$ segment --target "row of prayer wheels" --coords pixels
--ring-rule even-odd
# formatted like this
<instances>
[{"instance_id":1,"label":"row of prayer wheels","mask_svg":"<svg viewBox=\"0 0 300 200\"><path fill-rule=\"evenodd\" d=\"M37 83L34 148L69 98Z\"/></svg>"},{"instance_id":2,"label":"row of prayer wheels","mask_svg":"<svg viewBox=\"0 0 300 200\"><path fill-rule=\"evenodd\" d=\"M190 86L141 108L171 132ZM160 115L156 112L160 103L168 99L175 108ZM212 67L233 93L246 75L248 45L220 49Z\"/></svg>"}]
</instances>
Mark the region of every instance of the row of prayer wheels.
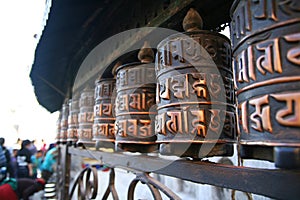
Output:
<instances>
[{"instance_id":1,"label":"row of prayer wheels","mask_svg":"<svg viewBox=\"0 0 300 200\"><path fill-rule=\"evenodd\" d=\"M58 125L58 142L72 142L99 147L111 147L118 151L143 152L141 153L158 152L164 155L175 155L184 157L201 158L211 156L233 156L233 144L240 144L242 158L261 159L273 161L280 167L299 167L300 133L299 57L300 53L299 13L292 9L294 4L286 4L287 11L276 1L266 1L261 7L261 1L240 0L234 2L231 11L231 37L233 48L229 39L223 35L212 31L202 30L202 18L194 9L190 9L183 21L184 34L175 34L168 37L158 44L155 59L152 49L145 44L138 54L140 62L118 65L113 69L115 78L107 79L100 77L95 83L95 89L84 89L79 97L74 97L63 105Z\"/></svg>"}]
</instances>

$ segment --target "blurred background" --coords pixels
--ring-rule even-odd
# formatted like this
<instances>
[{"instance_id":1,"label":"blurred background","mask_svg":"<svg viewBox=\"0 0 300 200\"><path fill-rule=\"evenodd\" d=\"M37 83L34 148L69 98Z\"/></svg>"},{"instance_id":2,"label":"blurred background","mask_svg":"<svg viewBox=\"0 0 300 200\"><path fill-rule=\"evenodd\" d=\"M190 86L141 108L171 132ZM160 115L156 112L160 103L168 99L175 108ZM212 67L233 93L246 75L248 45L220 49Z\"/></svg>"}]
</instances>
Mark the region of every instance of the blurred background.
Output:
<instances>
[{"instance_id":1,"label":"blurred background","mask_svg":"<svg viewBox=\"0 0 300 200\"><path fill-rule=\"evenodd\" d=\"M52 114L38 104L33 89L29 75L34 58L35 49L40 37L47 18L44 13L47 8L44 0L2 0L0 3L0 56L0 64L1 68L0 79L0 111L1 115L0 122L0 136L6 139L6 145L10 146L16 142L18 138L22 139L38 140L44 139L48 144L54 141L55 135L55 124L58 117L58 112Z\"/></svg>"}]
</instances>

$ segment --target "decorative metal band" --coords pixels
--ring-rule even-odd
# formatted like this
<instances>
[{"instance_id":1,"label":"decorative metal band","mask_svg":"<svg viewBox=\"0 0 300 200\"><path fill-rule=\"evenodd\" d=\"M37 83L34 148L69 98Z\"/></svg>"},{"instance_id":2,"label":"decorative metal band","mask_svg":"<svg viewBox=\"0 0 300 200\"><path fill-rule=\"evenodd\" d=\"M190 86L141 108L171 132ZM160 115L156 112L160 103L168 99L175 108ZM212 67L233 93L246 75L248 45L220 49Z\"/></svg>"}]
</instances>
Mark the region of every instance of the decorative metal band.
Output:
<instances>
[{"instance_id":1,"label":"decorative metal band","mask_svg":"<svg viewBox=\"0 0 300 200\"><path fill-rule=\"evenodd\" d=\"M218 105L225 108L226 107L230 107L235 108L235 106L231 104L220 102L181 102L179 103L173 103L157 107L158 110L165 108L172 107L185 107L185 105L193 105L197 106L206 105Z\"/></svg>"},{"instance_id":2,"label":"decorative metal band","mask_svg":"<svg viewBox=\"0 0 300 200\"><path fill-rule=\"evenodd\" d=\"M154 115L158 113L156 112L129 112L125 113L120 113L115 116L133 115Z\"/></svg>"},{"instance_id":3,"label":"decorative metal band","mask_svg":"<svg viewBox=\"0 0 300 200\"><path fill-rule=\"evenodd\" d=\"M92 167L88 167L83 170L80 173L75 180L75 181L69 196L71 200L73 196L76 188L77 186L77 191L78 191L76 200L77 199L93 199L97 197L98 187L98 173L96 168ZM91 176L92 174L92 178Z\"/></svg>"},{"instance_id":4,"label":"decorative metal band","mask_svg":"<svg viewBox=\"0 0 300 200\"><path fill-rule=\"evenodd\" d=\"M251 34L246 36L238 43L234 45L233 53L235 53L235 52L244 42L253 37L257 35L261 34L265 32L270 31L273 29L275 29L283 26L295 24L300 22L300 18L294 18L296 19L292 19L287 21L277 23L268 27L265 27L260 30L256 31Z\"/></svg>"},{"instance_id":5,"label":"decorative metal band","mask_svg":"<svg viewBox=\"0 0 300 200\"><path fill-rule=\"evenodd\" d=\"M299 139L299 143L293 142L292 141L290 142L278 141L280 142L272 141L247 141L241 140L240 143L246 145L255 145L266 146L270 146L287 147L300 147L300 141Z\"/></svg>"},{"instance_id":6,"label":"decorative metal band","mask_svg":"<svg viewBox=\"0 0 300 200\"><path fill-rule=\"evenodd\" d=\"M187 64L189 65L175 66L169 66L164 69L164 71L160 71L160 73L158 77L168 73L168 72L176 70L191 68L192 69L198 69L200 68L197 68L201 66L193 65ZM219 66L214 63L208 63L204 66L209 69L210 68L215 69L216 67L220 70L232 75L233 73L231 69L225 68L227 67L220 65L222 66ZM202 65L201 67L203 67Z\"/></svg>"},{"instance_id":7,"label":"decorative metal band","mask_svg":"<svg viewBox=\"0 0 300 200\"><path fill-rule=\"evenodd\" d=\"M125 139L127 140L121 140L117 141L117 143L121 143L132 144L146 144L144 145L149 144L155 144L158 142L156 141L145 141L137 140L133 141L135 140Z\"/></svg>"},{"instance_id":8,"label":"decorative metal band","mask_svg":"<svg viewBox=\"0 0 300 200\"><path fill-rule=\"evenodd\" d=\"M96 119L95 117L94 121L115 121L115 118L98 118Z\"/></svg>"},{"instance_id":9,"label":"decorative metal band","mask_svg":"<svg viewBox=\"0 0 300 200\"><path fill-rule=\"evenodd\" d=\"M133 200L134 198L134 193L136 186L138 182L141 182L147 185L151 192L154 199L156 200L160 200L162 199L161 195L159 191L163 192L167 197L173 200L180 200L181 198L174 193L168 188L164 185L158 181L156 180L147 173L140 173L142 174L138 174L136 178L131 182L128 191L128 200Z\"/></svg>"},{"instance_id":10,"label":"decorative metal band","mask_svg":"<svg viewBox=\"0 0 300 200\"><path fill-rule=\"evenodd\" d=\"M122 89L125 90L135 90L141 88L147 88L151 89L156 87L152 84L155 83L156 82L153 82L153 83L139 84L132 86L123 86Z\"/></svg>"},{"instance_id":11,"label":"decorative metal band","mask_svg":"<svg viewBox=\"0 0 300 200\"><path fill-rule=\"evenodd\" d=\"M155 142L158 143L176 143L174 144L179 143L179 144L182 143L188 143L193 144L191 143L198 144L222 144L231 143L235 143L235 140L231 140L227 139L229 140L224 139L214 140L215 139L209 140L201 140L203 141L197 140L185 140L187 139L181 140L159 140L159 139Z\"/></svg>"},{"instance_id":12,"label":"decorative metal band","mask_svg":"<svg viewBox=\"0 0 300 200\"><path fill-rule=\"evenodd\" d=\"M289 76L287 77L280 77L268 80L263 81L246 86L241 89L237 90L237 95L238 95L248 90L254 89L260 87L282 83L284 83L295 82L300 81L300 76Z\"/></svg>"}]
</instances>

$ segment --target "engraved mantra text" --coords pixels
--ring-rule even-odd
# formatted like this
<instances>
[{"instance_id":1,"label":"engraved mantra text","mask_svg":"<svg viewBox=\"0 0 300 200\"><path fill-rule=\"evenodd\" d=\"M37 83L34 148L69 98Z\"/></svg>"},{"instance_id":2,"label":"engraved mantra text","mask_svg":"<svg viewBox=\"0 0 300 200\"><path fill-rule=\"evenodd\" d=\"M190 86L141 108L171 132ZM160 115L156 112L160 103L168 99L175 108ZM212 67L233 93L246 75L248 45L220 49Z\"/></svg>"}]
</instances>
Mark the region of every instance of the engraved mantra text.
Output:
<instances>
[{"instance_id":1,"label":"engraved mantra text","mask_svg":"<svg viewBox=\"0 0 300 200\"><path fill-rule=\"evenodd\" d=\"M249 125L253 129L259 132L264 132L266 131L272 133L273 131L271 118L275 117L275 119L280 125L285 126L300 127L300 92L295 92L293 93L275 94L271 94L262 96L255 98L250 99L249 101L245 101L240 103L238 107L240 111L240 123L244 132L246 133L250 133L249 129ZM276 113L274 117L271 114L270 98L274 98L278 102L284 102L285 106L280 108ZM254 108L254 112L249 112L250 107Z\"/></svg>"}]
</instances>

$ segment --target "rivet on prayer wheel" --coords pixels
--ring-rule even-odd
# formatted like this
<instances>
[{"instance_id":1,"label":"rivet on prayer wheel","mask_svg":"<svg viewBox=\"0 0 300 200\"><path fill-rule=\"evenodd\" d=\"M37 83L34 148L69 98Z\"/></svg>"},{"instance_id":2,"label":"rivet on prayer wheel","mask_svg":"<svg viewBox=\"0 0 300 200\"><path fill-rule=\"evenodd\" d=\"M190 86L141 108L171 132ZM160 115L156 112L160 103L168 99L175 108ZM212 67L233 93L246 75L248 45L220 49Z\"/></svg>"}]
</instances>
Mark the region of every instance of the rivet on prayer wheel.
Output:
<instances>
[{"instance_id":1,"label":"rivet on prayer wheel","mask_svg":"<svg viewBox=\"0 0 300 200\"><path fill-rule=\"evenodd\" d=\"M62 106L62 115L60 123L61 125L60 136L60 140L59 138L60 143L65 144L67 142L68 130L68 123L69 107L69 103L68 105L69 99L66 99Z\"/></svg>"},{"instance_id":2,"label":"rivet on prayer wheel","mask_svg":"<svg viewBox=\"0 0 300 200\"><path fill-rule=\"evenodd\" d=\"M241 150L241 157L244 158L260 159L274 161L277 167L300 167L300 61L299 57L300 53L300 48L299 44L300 40L300 19L299 4L298 0L292 0L287 2L276 0L271 1L263 0L253 1L249 0L234 1L231 11L232 22L231 23L231 38L233 42L233 53L234 75L235 85L237 89L238 113Z\"/></svg>"},{"instance_id":3,"label":"rivet on prayer wheel","mask_svg":"<svg viewBox=\"0 0 300 200\"><path fill-rule=\"evenodd\" d=\"M85 87L80 96L79 103L79 109L78 122L79 126L78 131L78 139L77 144L80 145L91 147L95 146L95 142L93 141L92 130L94 115L93 117L94 97L94 90L87 86L88 87Z\"/></svg>"},{"instance_id":4,"label":"rivet on prayer wheel","mask_svg":"<svg viewBox=\"0 0 300 200\"><path fill-rule=\"evenodd\" d=\"M157 142L160 143L160 153L166 155L175 155L184 157L201 158L209 156L229 156L233 154L233 145L236 135L236 113L233 83L233 76L231 64L231 53L230 40L225 36L218 33L205 30L202 30L202 19L195 9L190 9L183 21L184 34L175 34L168 37L158 44L155 67L157 79L156 100L158 113L156 119L156 124Z\"/></svg>"},{"instance_id":5,"label":"rivet on prayer wheel","mask_svg":"<svg viewBox=\"0 0 300 200\"><path fill-rule=\"evenodd\" d=\"M116 99L116 119L115 123L116 135L116 150L123 150L133 152L139 152L146 153L156 151L158 147L156 143L156 136L154 132L154 116L156 115L155 96L155 89L156 85L154 63L153 64L154 53L146 41L138 55L140 63L133 63L122 65L116 69L117 76L116 77L116 88L117 92Z\"/></svg>"},{"instance_id":6,"label":"rivet on prayer wheel","mask_svg":"<svg viewBox=\"0 0 300 200\"><path fill-rule=\"evenodd\" d=\"M114 148L115 136L114 124L115 122L115 86L116 80L113 78L105 78L99 77L95 82L95 96L94 115L93 134L93 138L96 142L96 147L97 149L101 147L110 148Z\"/></svg>"},{"instance_id":7,"label":"rivet on prayer wheel","mask_svg":"<svg viewBox=\"0 0 300 200\"><path fill-rule=\"evenodd\" d=\"M75 145L78 139L78 123L79 105L79 96L75 94L69 102L69 108L68 125L68 135L67 142L71 145Z\"/></svg>"}]
</instances>

